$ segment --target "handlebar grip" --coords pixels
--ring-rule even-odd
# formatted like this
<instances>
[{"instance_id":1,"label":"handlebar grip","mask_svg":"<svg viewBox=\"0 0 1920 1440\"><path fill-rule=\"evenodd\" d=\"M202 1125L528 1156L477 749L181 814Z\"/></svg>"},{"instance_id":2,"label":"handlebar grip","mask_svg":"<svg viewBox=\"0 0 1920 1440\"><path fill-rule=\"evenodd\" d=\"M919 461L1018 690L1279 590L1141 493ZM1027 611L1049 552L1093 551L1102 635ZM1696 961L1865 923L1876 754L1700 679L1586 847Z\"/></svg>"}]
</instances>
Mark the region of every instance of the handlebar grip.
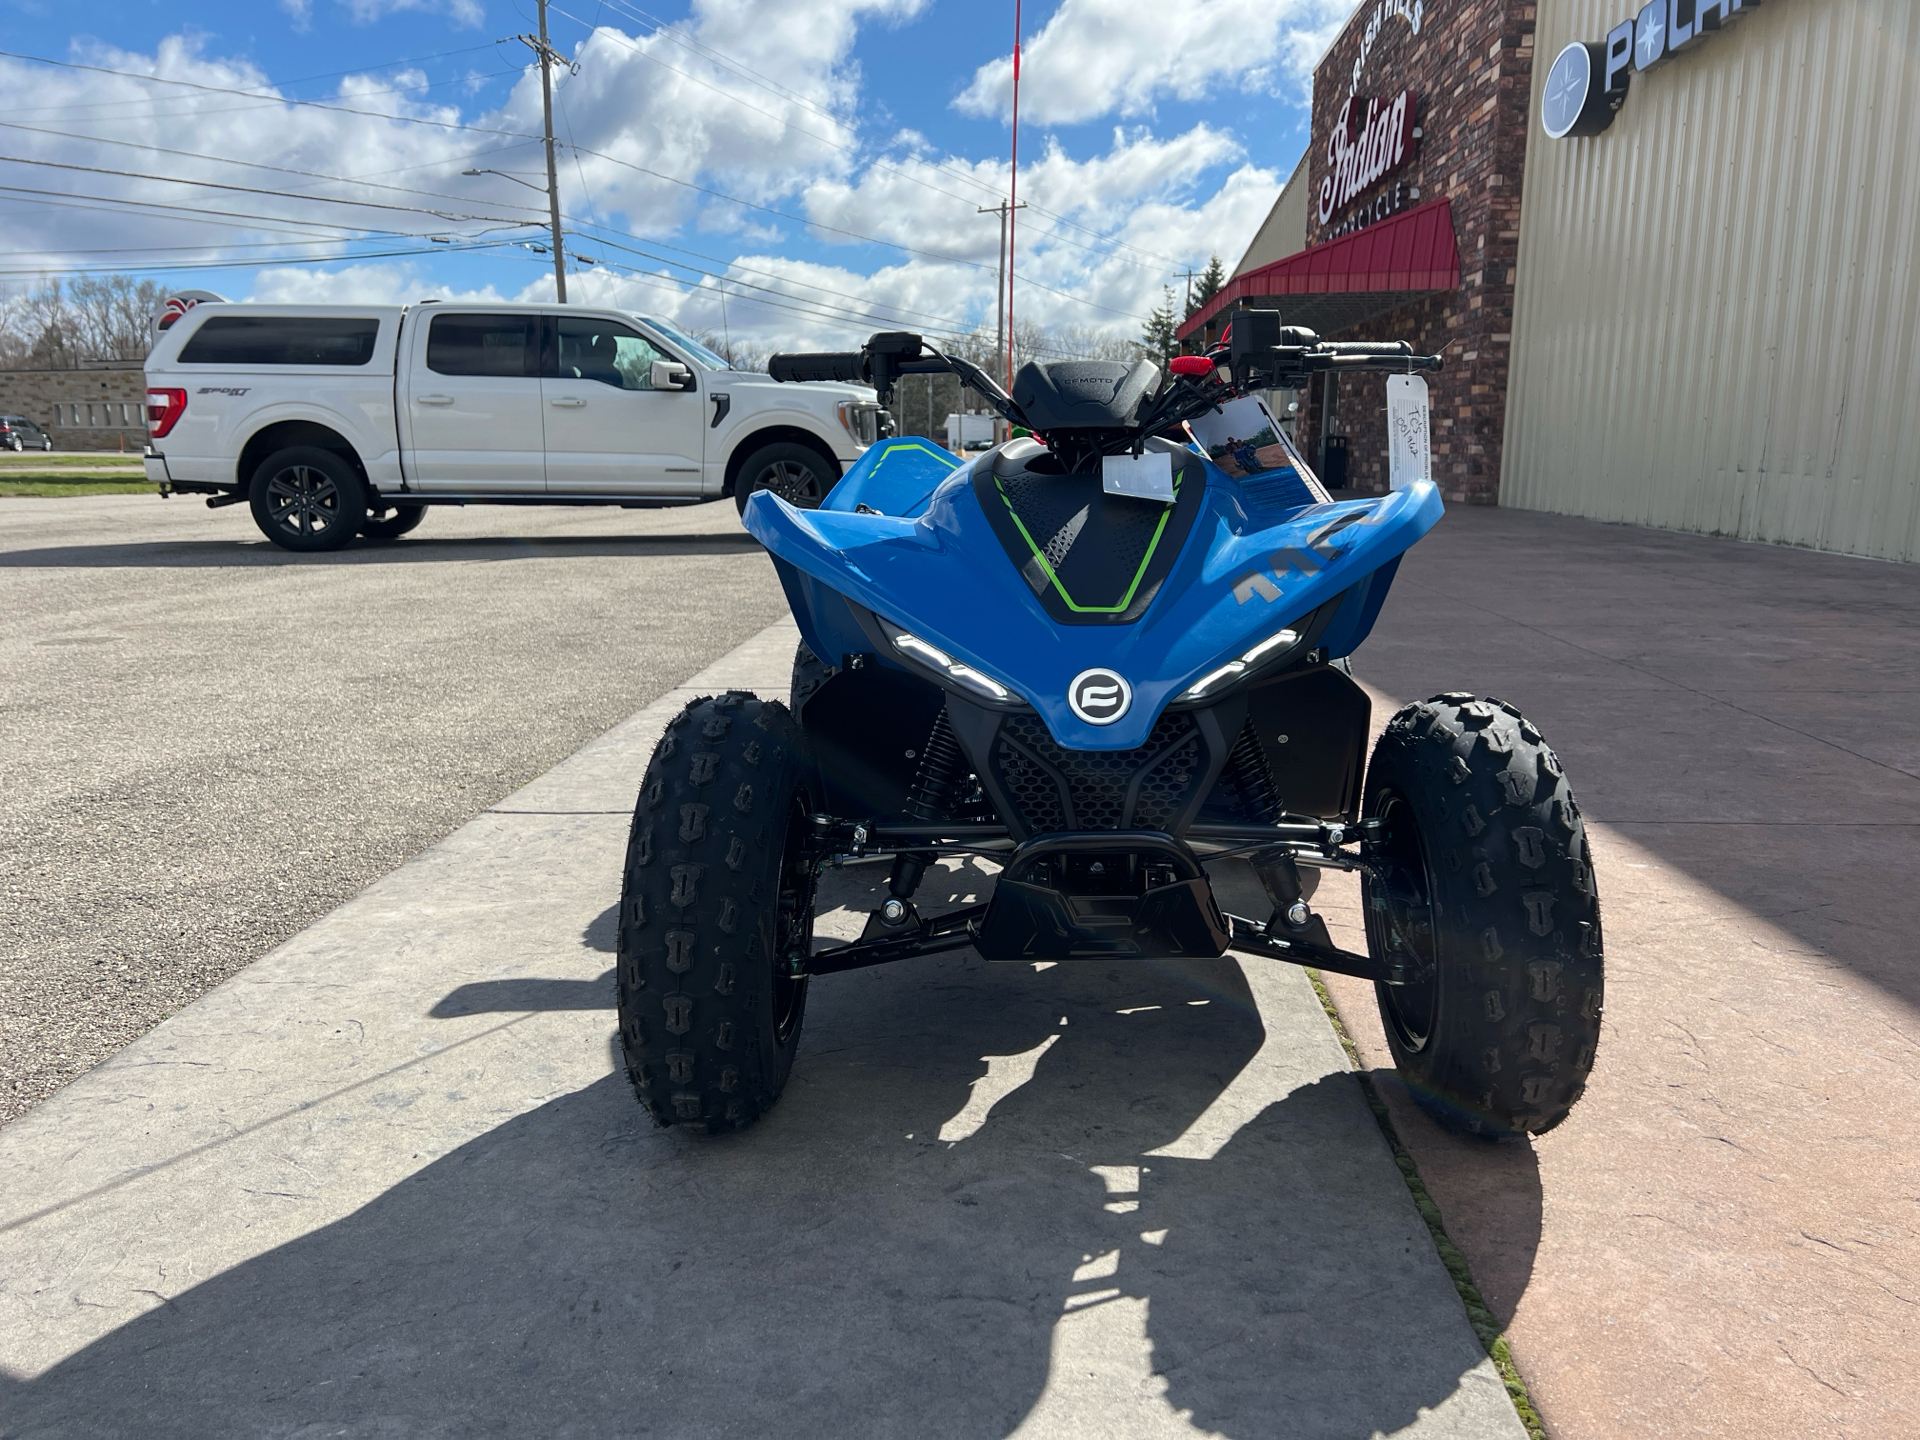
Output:
<instances>
[{"instance_id":1,"label":"handlebar grip","mask_svg":"<svg viewBox=\"0 0 1920 1440\"><path fill-rule=\"evenodd\" d=\"M1325 346L1327 351L1337 356L1407 356L1413 353L1410 345L1405 342L1327 342Z\"/></svg>"},{"instance_id":2,"label":"handlebar grip","mask_svg":"<svg viewBox=\"0 0 1920 1440\"><path fill-rule=\"evenodd\" d=\"M1423 370L1437 372L1443 368L1443 355L1422 356L1406 353L1385 354L1324 355L1310 358L1320 361L1307 367L1312 370L1374 370L1398 373Z\"/></svg>"},{"instance_id":3,"label":"handlebar grip","mask_svg":"<svg viewBox=\"0 0 1920 1440\"><path fill-rule=\"evenodd\" d=\"M867 381L866 361L862 352L826 352L812 353L774 354L768 360L768 374L777 382L835 381L862 383Z\"/></svg>"}]
</instances>

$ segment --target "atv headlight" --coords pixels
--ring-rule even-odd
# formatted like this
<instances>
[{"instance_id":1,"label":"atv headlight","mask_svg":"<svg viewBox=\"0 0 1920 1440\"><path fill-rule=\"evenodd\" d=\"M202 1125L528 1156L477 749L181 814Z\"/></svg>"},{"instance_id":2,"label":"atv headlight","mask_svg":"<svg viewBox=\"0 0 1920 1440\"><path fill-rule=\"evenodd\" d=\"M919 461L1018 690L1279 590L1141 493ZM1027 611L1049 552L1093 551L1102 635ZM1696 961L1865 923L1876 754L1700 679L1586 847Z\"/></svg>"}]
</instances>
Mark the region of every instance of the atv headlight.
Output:
<instances>
[{"instance_id":1,"label":"atv headlight","mask_svg":"<svg viewBox=\"0 0 1920 1440\"><path fill-rule=\"evenodd\" d=\"M957 661L937 647L899 628L883 622L883 628L896 654L920 668L933 672L936 678L951 682L964 690L1000 705L1024 705L1022 697L978 670Z\"/></svg>"},{"instance_id":2,"label":"atv headlight","mask_svg":"<svg viewBox=\"0 0 1920 1440\"><path fill-rule=\"evenodd\" d=\"M1241 657L1224 665L1204 676L1175 698L1178 702L1201 699L1261 663L1276 658L1300 643L1302 632L1293 628L1284 628L1244 653Z\"/></svg>"}]
</instances>

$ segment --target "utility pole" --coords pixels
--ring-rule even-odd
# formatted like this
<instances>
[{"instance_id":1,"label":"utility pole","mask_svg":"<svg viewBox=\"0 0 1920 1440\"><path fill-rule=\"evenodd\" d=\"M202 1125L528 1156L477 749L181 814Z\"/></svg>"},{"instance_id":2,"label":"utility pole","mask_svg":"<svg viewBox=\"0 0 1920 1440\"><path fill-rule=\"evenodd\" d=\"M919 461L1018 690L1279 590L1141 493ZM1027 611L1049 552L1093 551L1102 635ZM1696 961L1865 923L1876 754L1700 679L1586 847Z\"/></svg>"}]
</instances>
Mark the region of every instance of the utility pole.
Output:
<instances>
[{"instance_id":1,"label":"utility pole","mask_svg":"<svg viewBox=\"0 0 1920 1440\"><path fill-rule=\"evenodd\" d=\"M1185 313L1190 315L1193 309L1192 290L1192 283L1196 273L1191 266L1184 272L1185 284Z\"/></svg>"},{"instance_id":2,"label":"utility pole","mask_svg":"<svg viewBox=\"0 0 1920 1440\"><path fill-rule=\"evenodd\" d=\"M995 353L997 357L1007 352L1007 245L1009 216L1014 209L1027 208L1025 201L1015 205L1003 200L1000 205L993 207L977 206L977 213L994 213L1000 217L1000 238L997 256L996 321L996 336Z\"/></svg>"},{"instance_id":3,"label":"utility pole","mask_svg":"<svg viewBox=\"0 0 1920 1440\"><path fill-rule=\"evenodd\" d=\"M551 66L561 60L549 44L547 16L549 0L538 0L538 37L521 35L517 38L534 50L540 61L541 70L545 140L545 151L552 246L558 302L567 303L566 274L557 183L556 155L553 122Z\"/></svg>"}]
</instances>

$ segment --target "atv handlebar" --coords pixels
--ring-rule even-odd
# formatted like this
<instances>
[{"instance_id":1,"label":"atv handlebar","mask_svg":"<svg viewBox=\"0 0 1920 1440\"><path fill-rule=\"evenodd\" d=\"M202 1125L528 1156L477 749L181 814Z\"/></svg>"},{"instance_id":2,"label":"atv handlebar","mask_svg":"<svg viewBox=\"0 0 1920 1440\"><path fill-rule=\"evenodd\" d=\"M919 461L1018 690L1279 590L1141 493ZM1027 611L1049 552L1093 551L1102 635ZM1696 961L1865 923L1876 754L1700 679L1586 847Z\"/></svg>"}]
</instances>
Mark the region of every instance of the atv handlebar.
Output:
<instances>
[{"instance_id":1,"label":"atv handlebar","mask_svg":"<svg viewBox=\"0 0 1920 1440\"><path fill-rule=\"evenodd\" d=\"M1405 342L1327 342L1311 329L1282 326L1276 311L1237 312L1226 343L1214 346L1205 357L1215 363L1200 373L1174 372L1154 395L1146 414L1130 427L1092 432L1063 429L1041 438L1072 470L1097 463L1102 455L1136 449L1144 437L1167 433L1232 398L1264 388L1299 387L1310 374L1357 370L1405 373L1441 370L1443 357L1416 355ZM898 378L910 374L953 373L1013 427L1034 429L1020 406L984 371L961 357L945 355L912 332L879 332L870 337L861 351L779 354L769 357L768 374L778 382L835 381L871 385L882 405L889 404ZM1222 363L1230 367L1231 381L1218 372Z\"/></svg>"},{"instance_id":2,"label":"atv handlebar","mask_svg":"<svg viewBox=\"0 0 1920 1440\"><path fill-rule=\"evenodd\" d=\"M1442 355L1418 356L1406 342L1324 342L1313 330L1281 326L1279 312L1250 310L1235 314L1227 340L1226 355L1237 388L1247 390L1265 387L1290 388L1311 374L1351 370L1403 372L1442 370L1444 362Z\"/></svg>"},{"instance_id":3,"label":"atv handlebar","mask_svg":"<svg viewBox=\"0 0 1920 1440\"><path fill-rule=\"evenodd\" d=\"M866 358L863 352L824 352L810 353L777 354L769 358L768 368L771 379L780 382L835 381L867 384Z\"/></svg>"}]
</instances>

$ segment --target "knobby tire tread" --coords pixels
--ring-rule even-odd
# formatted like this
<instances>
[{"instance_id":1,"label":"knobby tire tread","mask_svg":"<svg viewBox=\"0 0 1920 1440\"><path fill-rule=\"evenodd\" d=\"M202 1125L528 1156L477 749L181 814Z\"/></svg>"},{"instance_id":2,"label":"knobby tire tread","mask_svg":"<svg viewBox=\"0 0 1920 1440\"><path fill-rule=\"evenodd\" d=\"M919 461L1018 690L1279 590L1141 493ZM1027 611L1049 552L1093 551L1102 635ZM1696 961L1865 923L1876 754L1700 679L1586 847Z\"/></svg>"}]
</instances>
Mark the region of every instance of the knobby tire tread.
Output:
<instances>
[{"instance_id":1,"label":"knobby tire tread","mask_svg":"<svg viewBox=\"0 0 1920 1440\"><path fill-rule=\"evenodd\" d=\"M640 1102L658 1124L704 1126L711 1134L750 1126L779 1098L790 1072L804 1014L804 980L789 1036L777 1035L774 1013L776 939L785 835L805 767L798 731L785 706L741 691L695 700L668 724L648 767L630 830L619 920L616 986L619 1034L630 1081Z\"/></svg>"},{"instance_id":2,"label":"knobby tire tread","mask_svg":"<svg viewBox=\"0 0 1920 1440\"><path fill-rule=\"evenodd\" d=\"M1389 1010L1387 986L1376 987L1391 1048L1418 1101L1446 1127L1487 1136L1545 1132L1560 1122L1583 1093L1598 1047L1604 991L1600 906L1582 817L1560 762L1537 728L1507 703L1452 692L1402 709L1391 719L1375 749L1366 782L1366 813L1374 815L1384 786L1397 790L1415 813L1433 879L1439 991L1434 1037L1422 1053L1407 1053Z\"/></svg>"}]
</instances>

